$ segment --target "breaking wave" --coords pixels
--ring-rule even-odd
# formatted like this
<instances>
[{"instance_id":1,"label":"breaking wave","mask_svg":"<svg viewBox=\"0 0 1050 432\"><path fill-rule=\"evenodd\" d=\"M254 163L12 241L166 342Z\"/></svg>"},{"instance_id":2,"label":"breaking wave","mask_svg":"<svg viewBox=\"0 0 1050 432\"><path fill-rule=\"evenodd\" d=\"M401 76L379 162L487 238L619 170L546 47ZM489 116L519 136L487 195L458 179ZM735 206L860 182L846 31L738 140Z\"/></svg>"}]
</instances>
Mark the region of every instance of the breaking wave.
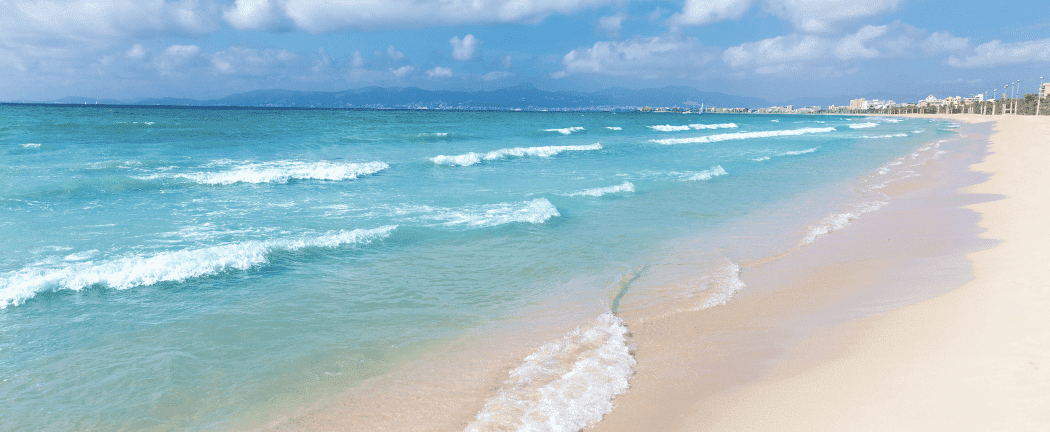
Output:
<instances>
[{"instance_id":1,"label":"breaking wave","mask_svg":"<svg viewBox=\"0 0 1050 432\"><path fill-rule=\"evenodd\" d=\"M831 132L837 130L833 127L827 127L825 128L805 128L790 130L783 130L752 132L743 132L720 134L706 136L686 138L654 139L649 142L666 145L696 143L706 143L757 138L801 135L811 133L818 133Z\"/></svg>"},{"instance_id":2,"label":"breaking wave","mask_svg":"<svg viewBox=\"0 0 1050 432\"><path fill-rule=\"evenodd\" d=\"M34 266L0 275L0 309L20 304L44 290L70 290L77 291L95 285L121 290L164 282L180 282L193 278L216 274L229 269L244 270L266 262L269 254L278 251L294 251L310 247L333 248L348 244L365 244L388 236L397 226L385 226L368 230L341 231L318 236L293 239L247 241L209 247L162 252L151 256L132 255L100 262L84 261L53 268ZM70 261L89 258L89 256L69 256Z\"/></svg>"},{"instance_id":3,"label":"breaking wave","mask_svg":"<svg viewBox=\"0 0 1050 432\"><path fill-rule=\"evenodd\" d=\"M883 139L890 138L907 137L908 135L907 134L902 132L903 133L890 134L870 136L864 135L866 136L861 136L861 138L868 139Z\"/></svg>"},{"instance_id":4,"label":"breaking wave","mask_svg":"<svg viewBox=\"0 0 1050 432\"><path fill-rule=\"evenodd\" d=\"M622 127L614 126L607 126L606 129L617 131L622 130Z\"/></svg>"},{"instance_id":5,"label":"breaking wave","mask_svg":"<svg viewBox=\"0 0 1050 432\"><path fill-rule=\"evenodd\" d=\"M855 206L854 210L850 212L831 215L825 218L814 226L810 226L806 235L799 244L803 245L811 244L819 237L841 229L848 225L851 221L860 218L861 215L878 210L889 203L880 201L874 201L860 204Z\"/></svg>"},{"instance_id":6,"label":"breaking wave","mask_svg":"<svg viewBox=\"0 0 1050 432\"><path fill-rule=\"evenodd\" d=\"M41 144L39 143L27 143L20 145L24 148L30 149L31 148L37 148L41 147Z\"/></svg>"},{"instance_id":7,"label":"breaking wave","mask_svg":"<svg viewBox=\"0 0 1050 432\"><path fill-rule=\"evenodd\" d=\"M692 130L713 129L732 128L736 128L739 126L734 123L726 123L722 124L701 124L679 125L661 125L649 126L649 128L659 131L667 132Z\"/></svg>"},{"instance_id":8,"label":"breaking wave","mask_svg":"<svg viewBox=\"0 0 1050 432\"><path fill-rule=\"evenodd\" d=\"M383 162L349 163L286 161L241 164L224 171L169 174L156 174L139 178L146 180L166 177L171 178L181 178L202 184L215 185L228 185L238 183L286 183L291 180L323 180L332 181L351 180L385 170L390 166Z\"/></svg>"},{"instance_id":9,"label":"breaking wave","mask_svg":"<svg viewBox=\"0 0 1050 432\"><path fill-rule=\"evenodd\" d=\"M585 130L585 128L581 127L571 127L567 128L546 129L543 131L550 132L557 132L566 135Z\"/></svg>"},{"instance_id":10,"label":"breaking wave","mask_svg":"<svg viewBox=\"0 0 1050 432\"><path fill-rule=\"evenodd\" d=\"M601 150L603 146L599 143L588 145L564 146L524 147L501 149L485 153L474 153L474 152L453 156L441 155L430 158L433 163L439 165L464 166L468 166L476 164L486 160L490 161L502 159L510 157L551 157L566 151L584 151Z\"/></svg>"},{"instance_id":11,"label":"breaking wave","mask_svg":"<svg viewBox=\"0 0 1050 432\"><path fill-rule=\"evenodd\" d=\"M567 334L560 340L549 342L524 359L523 364L510 372L496 396L488 400L473 422L466 427L465 432L476 432L492 430L541 431L578 431L596 423L613 409L612 399L627 391L636 362L626 341L627 329L622 320L607 312L594 320L587 330L577 329Z\"/></svg>"},{"instance_id":12,"label":"breaking wave","mask_svg":"<svg viewBox=\"0 0 1050 432\"><path fill-rule=\"evenodd\" d=\"M878 126L878 123L857 123L855 124L849 124L849 128L855 129L870 128Z\"/></svg>"},{"instance_id":13,"label":"breaking wave","mask_svg":"<svg viewBox=\"0 0 1050 432\"><path fill-rule=\"evenodd\" d=\"M433 210L425 219L445 220L441 225L450 226L491 227L511 223L519 222L537 224L541 224L554 217L560 216L558 210L551 202L544 198L539 198L534 200L516 204L508 203L491 204L457 209Z\"/></svg>"},{"instance_id":14,"label":"breaking wave","mask_svg":"<svg viewBox=\"0 0 1050 432\"><path fill-rule=\"evenodd\" d=\"M636 192L633 184L625 181L625 182L619 185L612 186L601 188L597 188L589 189L569 194L568 196L586 196L599 197L607 194Z\"/></svg>"},{"instance_id":15,"label":"breaking wave","mask_svg":"<svg viewBox=\"0 0 1050 432\"><path fill-rule=\"evenodd\" d=\"M753 161L759 162L769 160L773 157L788 156L794 156L812 153L816 152L820 148L818 147L797 151L790 151L778 153L770 156L764 156L750 159Z\"/></svg>"}]
</instances>

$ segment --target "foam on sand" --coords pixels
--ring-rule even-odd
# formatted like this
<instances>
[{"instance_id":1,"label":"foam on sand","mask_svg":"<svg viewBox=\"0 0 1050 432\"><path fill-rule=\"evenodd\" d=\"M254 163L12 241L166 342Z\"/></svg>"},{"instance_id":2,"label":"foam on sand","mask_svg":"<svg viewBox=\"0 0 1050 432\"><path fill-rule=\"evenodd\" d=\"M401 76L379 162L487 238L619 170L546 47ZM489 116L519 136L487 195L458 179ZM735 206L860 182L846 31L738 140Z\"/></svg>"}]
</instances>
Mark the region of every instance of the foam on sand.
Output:
<instances>
[{"instance_id":1,"label":"foam on sand","mask_svg":"<svg viewBox=\"0 0 1050 432\"><path fill-rule=\"evenodd\" d=\"M601 150L603 146L599 143L589 145L561 146L523 147L502 149L496 150L486 153L474 153L474 152L453 156L441 155L430 158L433 163L439 165L462 166L468 166L480 163L484 160L489 161L497 160L512 157L551 157L567 151L586 151Z\"/></svg>"},{"instance_id":2,"label":"foam on sand","mask_svg":"<svg viewBox=\"0 0 1050 432\"><path fill-rule=\"evenodd\" d=\"M95 285L121 290L164 282L181 282L188 279L217 274L230 269L243 270L265 263L269 254L278 251L294 251L310 247L333 248L348 244L366 244L388 236L397 226L384 226L373 229L360 229L334 232L318 236L287 239L247 241L201 248L162 252L151 256L131 255L99 262L87 261L72 263L57 267L34 266L0 275L0 309L20 304L44 290L70 290L77 291ZM72 260L86 259L91 256L73 254L66 258Z\"/></svg>"},{"instance_id":3,"label":"foam on sand","mask_svg":"<svg viewBox=\"0 0 1050 432\"><path fill-rule=\"evenodd\" d=\"M140 178L148 180L164 177L180 178L207 185L228 185L238 183L275 183L282 184L292 180L317 180L336 181L351 180L385 170L390 166L383 162L352 163L285 161L274 161L258 163L233 163L227 170L215 172L207 172L168 174L157 174Z\"/></svg>"},{"instance_id":4,"label":"foam on sand","mask_svg":"<svg viewBox=\"0 0 1050 432\"><path fill-rule=\"evenodd\" d=\"M607 194L624 193L630 193L635 192L635 188L633 184L625 181L625 182L619 185L612 186L601 188L597 188L589 189L569 194L568 196L586 196L599 197Z\"/></svg>"},{"instance_id":5,"label":"foam on sand","mask_svg":"<svg viewBox=\"0 0 1050 432\"><path fill-rule=\"evenodd\" d=\"M794 136L813 133L822 133L835 131L835 127L827 127L825 128L805 128L790 130L782 130L751 132L745 132L729 133L687 138L654 139L649 141L654 143L666 145L681 144L719 142L723 141L784 136Z\"/></svg>"},{"instance_id":6,"label":"foam on sand","mask_svg":"<svg viewBox=\"0 0 1050 432\"><path fill-rule=\"evenodd\" d=\"M510 372L509 379L504 382L497 395L489 400L464 431L475 432L495 430L540 431L577 431L594 424L613 409L612 399L626 392L636 364L626 340L627 330L622 320L607 312L594 320L586 330L576 329L559 340L549 342L524 359L523 364Z\"/></svg>"},{"instance_id":7,"label":"foam on sand","mask_svg":"<svg viewBox=\"0 0 1050 432\"><path fill-rule=\"evenodd\" d=\"M557 132L564 135L568 135L577 132L586 130L582 127L571 127L567 128L562 128L546 129L543 131L550 132Z\"/></svg>"},{"instance_id":8,"label":"foam on sand","mask_svg":"<svg viewBox=\"0 0 1050 432\"><path fill-rule=\"evenodd\" d=\"M841 229L848 225L851 221L860 218L861 215L877 210L888 204L887 202L877 201L863 203L856 205L853 211L827 216L814 226L810 226L806 235L799 244L804 245L811 244L819 237Z\"/></svg>"}]
</instances>

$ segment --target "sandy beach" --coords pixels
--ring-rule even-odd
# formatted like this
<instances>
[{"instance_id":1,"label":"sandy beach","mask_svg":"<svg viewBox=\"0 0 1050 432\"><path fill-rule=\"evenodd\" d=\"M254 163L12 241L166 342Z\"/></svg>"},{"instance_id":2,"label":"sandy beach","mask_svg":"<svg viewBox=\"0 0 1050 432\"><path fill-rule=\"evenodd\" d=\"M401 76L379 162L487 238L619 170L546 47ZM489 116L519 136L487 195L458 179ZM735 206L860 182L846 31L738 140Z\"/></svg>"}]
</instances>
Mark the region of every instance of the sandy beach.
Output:
<instances>
[{"instance_id":1,"label":"sandy beach","mask_svg":"<svg viewBox=\"0 0 1050 432\"><path fill-rule=\"evenodd\" d=\"M637 318L627 321L637 343L638 368L630 392L616 400L617 408L593 429L603 431L669 430L691 431L844 430L900 430L933 431L983 430L1042 431L1050 427L1050 316L1050 229L1042 215L1050 199L1046 169L1050 162L1050 118L1003 116L990 117L953 115L940 117L964 123L959 136L987 149L960 166L935 168L889 191L896 205L859 219L810 248L764 263L742 264L741 278L749 287L725 306L656 320Z\"/></svg>"}]
</instances>

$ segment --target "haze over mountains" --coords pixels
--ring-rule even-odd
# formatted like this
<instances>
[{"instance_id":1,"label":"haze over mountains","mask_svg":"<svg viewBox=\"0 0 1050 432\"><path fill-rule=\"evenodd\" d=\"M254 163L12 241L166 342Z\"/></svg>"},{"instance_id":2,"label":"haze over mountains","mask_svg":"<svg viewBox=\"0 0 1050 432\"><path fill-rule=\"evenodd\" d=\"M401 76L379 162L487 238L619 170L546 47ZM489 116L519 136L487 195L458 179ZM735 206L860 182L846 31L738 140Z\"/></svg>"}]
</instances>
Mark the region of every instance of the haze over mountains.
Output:
<instances>
[{"instance_id":1,"label":"haze over mountains","mask_svg":"<svg viewBox=\"0 0 1050 432\"><path fill-rule=\"evenodd\" d=\"M635 90L623 88L611 88L595 92L555 91L541 90L529 84L496 90L476 91L428 90L412 87L395 88L371 87L335 92L282 90L259 90L234 94L222 98L207 100L176 98L151 98L134 101L77 97L67 97L45 102L67 104L96 104L157 105L274 107L389 108L509 109L611 109L646 106L695 108L702 106L755 108L769 106L769 102L761 98L737 96L716 92L707 92L682 86Z\"/></svg>"}]
</instances>

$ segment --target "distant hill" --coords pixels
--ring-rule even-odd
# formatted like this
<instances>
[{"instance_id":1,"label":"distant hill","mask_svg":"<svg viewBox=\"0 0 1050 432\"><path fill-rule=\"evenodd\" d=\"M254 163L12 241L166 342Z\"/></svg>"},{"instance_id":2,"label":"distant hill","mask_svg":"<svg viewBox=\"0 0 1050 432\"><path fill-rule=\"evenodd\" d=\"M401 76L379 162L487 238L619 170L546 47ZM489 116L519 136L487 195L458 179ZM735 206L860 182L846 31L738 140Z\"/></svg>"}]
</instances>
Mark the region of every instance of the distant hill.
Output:
<instances>
[{"instance_id":1,"label":"distant hill","mask_svg":"<svg viewBox=\"0 0 1050 432\"><path fill-rule=\"evenodd\" d=\"M223 106L260 107L409 108L501 109L611 109L647 106L660 107L697 107L702 106L756 108L770 105L768 101L760 98L735 96L716 92L706 92L687 87L670 87L636 90L621 88L611 88L596 92L546 91L530 85L521 85L497 90L481 91L463 91L429 90L411 87L397 88L373 87L334 92L299 91L275 89L250 91L210 100L199 100L180 98L151 98L132 102L78 97L68 97L48 102L74 104L89 103L139 105Z\"/></svg>"}]
</instances>

